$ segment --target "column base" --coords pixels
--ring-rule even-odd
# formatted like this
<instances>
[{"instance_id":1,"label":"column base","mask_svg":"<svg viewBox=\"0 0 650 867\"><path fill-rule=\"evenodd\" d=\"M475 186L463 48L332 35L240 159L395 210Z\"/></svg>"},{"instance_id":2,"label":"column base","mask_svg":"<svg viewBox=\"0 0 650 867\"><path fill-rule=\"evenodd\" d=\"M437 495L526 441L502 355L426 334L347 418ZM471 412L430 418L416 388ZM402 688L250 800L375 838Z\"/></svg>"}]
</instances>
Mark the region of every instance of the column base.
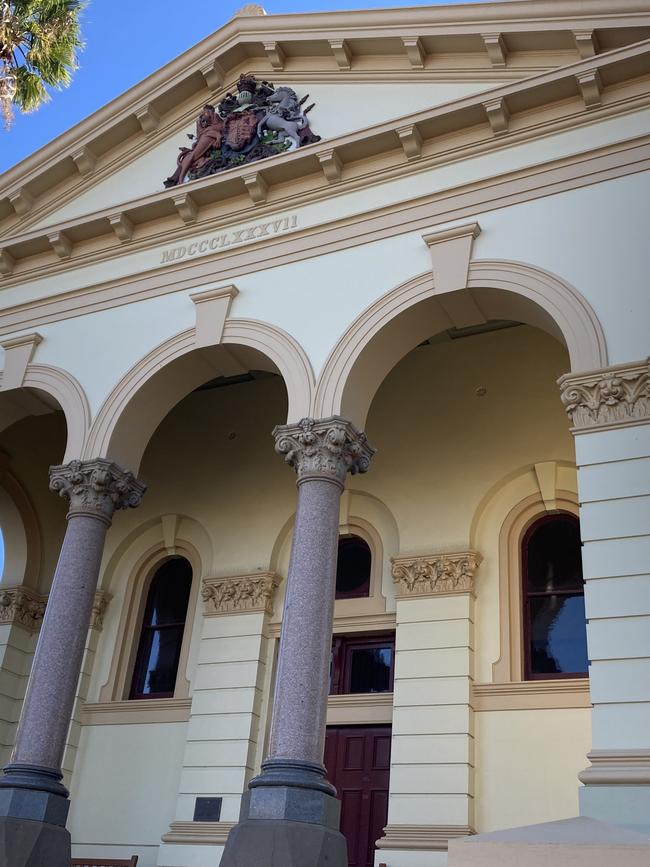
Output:
<instances>
[{"instance_id":1,"label":"column base","mask_svg":"<svg viewBox=\"0 0 650 867\"><path fill-rule=\"evenodd\" d=\"M279 820L250 820L241 822L231 831L219 867L295 867L348 867L346 840L339 831L324 826L298 821Z\"/></svg>"},{"instance_id":2,"label":"column base","mask_svg":"<svg viewBox=\"0 0 650 867\"><path fill-rule=\"evenodd\" d=\"M0 815L0 864L14 867L70 867L71 859L71 840L69 832L64 827L44 822Z\"/></svg>"},{"instance_id":3,"label":"column base","mask_svg":"<svg viewBox=\"0 0 650 867\"><path fill-rule=\"evenodd\" d=\"M335 790L324 778L324 767L310 763L276 759L263 762L263 773L251 782L249 790L243 797L239 823L231 830L219 867L330 867L348 867L347 844L339 830L340 814L340 803L334 796Z\"/></svg>"}]
</instances>

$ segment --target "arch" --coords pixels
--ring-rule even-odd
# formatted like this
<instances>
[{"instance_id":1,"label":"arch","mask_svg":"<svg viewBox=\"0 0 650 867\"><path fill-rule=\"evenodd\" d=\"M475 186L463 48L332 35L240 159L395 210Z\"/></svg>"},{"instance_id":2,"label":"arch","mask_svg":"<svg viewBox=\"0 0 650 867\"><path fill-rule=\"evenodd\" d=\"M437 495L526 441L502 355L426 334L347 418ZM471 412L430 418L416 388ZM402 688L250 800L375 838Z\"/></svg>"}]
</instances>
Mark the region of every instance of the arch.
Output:
<instances>
[{"instance_id":1,"label":"arch","mask_svg":"<svg viewBox=\"0 0 650 867\"><path fill-rule=\"evenodd\" d=\"M25 586L37 591L41 560L41 534L36 512L27 493L15 475L8 468L0 466L0 527L3 531L4 547L4 564L0 571L0 579L3 587Z\"/></svg>"},{"instance_id":2,"label":"arch","mask_svg":"<svg viewBox=\"0 0 650 867\"><path fill-rule=\"evenodd\" d=\"M419 343L450 327L450 321L435 292L432 273L426 272L391 290L363 312L347 330L330 354L317 382L314 416L319 417L340 414L363 427L374 394L385 377L400 359ZM495 260L470 262L467 288L473 291L473 298L487 319L512 319L540 328L563 342L569 353L572 371L596 369L607 365L607 352L604 334L596 314L581 294L568 283L542 269L519 262Z\"/></svg>"},{"instance_id":3,"label":"arch","mask_svg":"<svg viewBox=\"0 0 650 867\"><path fill-rule=\"evenodd\" d=\"M197 350L194 329L189 329L162 343L129 370L104 402L93 424L84 453L85 458L107 457L136 473L147 444L156 427L173 407L193 389L215 377L220 367L220 352L224 345L243 348L283 377L288 396L288 418L299 419L308 414L313 392L314 378L309 360L297 342L285 332L271 325L253 320L233 319L226 323L220 345Z\"/></svg>"},{"instance_id":4,"label":"arch","mask_svg":"<svg viewBox=\"0 0 650 867\"><path fill-rule=\"evenodd\" d=\"M67 430L66 450L62 458L62 463L82 457L90 421L90 411L87 398L82 387L75 377L60 368L41 364L28 364L20 388L5 391L10 407L7 412L3 411L0 426L0 432L21 419L31 414L33 410L28 401L22 401L19 396L23 390L28 389L42 399L45 405L52 407L52 398L65 415Z\"/></svg>"},{"instance_id":5,"label":"arch","mask_svg":"<svg viewBox=\"0 0 650 867\"><path fill-rule=\"evenodd\" d=\"M179 697L188 696L190 687L189 666L195 635L196 623L200 623L200 590L203 578L213 572L213 548L208 531L198 520L186 515L179 515L172 549L165 542L162 516L156 516L138 525L121 541L110 554L101 578L101 588L116 599L109 607L102 636L102 645L99 649L101 668L96 682L101 685L98 696L100 701L122 700L126 695L136 651L135 642L149 583L158 565L171 555L179 554L190 562L193 572L192 589L188 606L186 629L178 672Z\"/></svg>"}]
</instances>

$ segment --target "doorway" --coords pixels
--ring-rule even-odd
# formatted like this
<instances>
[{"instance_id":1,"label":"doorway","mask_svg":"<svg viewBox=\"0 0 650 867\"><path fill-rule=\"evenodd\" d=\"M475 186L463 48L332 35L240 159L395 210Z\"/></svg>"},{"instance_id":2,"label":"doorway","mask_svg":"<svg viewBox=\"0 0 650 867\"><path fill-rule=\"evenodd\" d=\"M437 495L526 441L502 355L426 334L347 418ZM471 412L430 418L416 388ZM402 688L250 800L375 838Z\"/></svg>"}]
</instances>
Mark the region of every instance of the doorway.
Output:
<instances>
[{"instance_id":1,"label":"doorway","mask_svg":"<svg viewBox=\"0 0 650 867\"><path fill-rule=\"evenodd\" d=\"M328 778L336 788L341 802L341 818L340 829L347 841L349 867L374 867L375 841L381 837L387 821L390 767L391 726L352 726L347 727L328 727L326 735L325 762Z\"/></svg>"}]
</instances>

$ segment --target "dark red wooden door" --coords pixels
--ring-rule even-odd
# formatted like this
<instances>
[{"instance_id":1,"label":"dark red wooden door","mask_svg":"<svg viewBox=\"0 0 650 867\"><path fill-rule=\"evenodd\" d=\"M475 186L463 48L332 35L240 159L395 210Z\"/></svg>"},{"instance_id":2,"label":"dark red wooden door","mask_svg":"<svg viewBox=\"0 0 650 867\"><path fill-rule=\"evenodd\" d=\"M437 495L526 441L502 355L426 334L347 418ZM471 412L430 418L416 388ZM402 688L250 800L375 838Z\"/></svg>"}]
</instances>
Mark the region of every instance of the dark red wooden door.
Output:
<instances>
[{"instance_id":1,"label":"dark red wooden door","mask_svg":"<svg viewBox=\"0 0 650 867\"><path fill-rule=\"evenodd\" d=\"M326 735L325 763L329 779L336 787L341 803L341 830L347 840L349 867L371 867L374 863L375 841L381 837L387 821L391 737L391 726L349 727L329 727Z\"/></svg>"}]
</instances>

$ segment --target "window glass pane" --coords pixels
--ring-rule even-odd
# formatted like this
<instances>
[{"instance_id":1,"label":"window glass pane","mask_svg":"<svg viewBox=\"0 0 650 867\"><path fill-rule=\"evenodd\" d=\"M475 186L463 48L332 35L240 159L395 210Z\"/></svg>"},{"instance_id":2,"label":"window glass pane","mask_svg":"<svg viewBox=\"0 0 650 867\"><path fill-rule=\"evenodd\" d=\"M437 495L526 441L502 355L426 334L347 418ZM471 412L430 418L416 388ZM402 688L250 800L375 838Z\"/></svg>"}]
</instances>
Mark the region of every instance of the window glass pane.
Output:
<instances>
[{"instance_id":1,"label":"window glass pane","mask_svg":"<svg viewBox=\"0 0 650 867\"><path fill-rule=\"evenodd\" d=\"M174 691L184 626L173 626L160 629L147 629L144 633L140 652L139 669L136 673L136 680L134 684L134 693L140 695L166 694L173 695Z\"/></svg>"},{"instance_id":2,"label":"window glass pane","mask_svg":"<svg viewBox=\"0 0 650 867\"><path fill-rule=\"evenodd\" d=\"M336 588L337 597L353 597L368 596L369 592L371 565L371 552L365 541L358 536L348 536L340 538L338 550Z\"/></svg>"},{"instance_id":3,"label":"window glass pane","mask_svg":"<svg viewBox=\"0 0 650 867\"><path fill-rule=\"evenodd\" d=\"M152 584L147 608L146 625L157 626L173 623L179 623L185 620L191 584L191 567L188 561L182 558L174 558L164 563L158 570Z\"/></svg>"},{"instance_id":4,"label":"window glass pane","mask_svg":"<svg viewBox=\"0 0 650 867\"><path fill-rule=\"evenodd\" d=\"M527 572L529 593L558 590L577 589L582 587L581 551L578 522L573 519L560 517L539 524L530 535L527 546Z\"/></svg>"},{"instance_id":5,"label":"window glass pane","mask_svg":"<svg viewBox=\"0 0 650 867\"><path fill-rule=\"evenodd\" d=\"M390 690L390 675L393 651L392 647L364 647L351 650L350 675L350 693L360 693L385 692Z\"/></svg>"},{"instance_id":6,"label":"window glass pane","mask_svg":"<svg viewBox=\"0 0 650 867\"><path fill-rule=\"evenodd\" d=\"M588 669L584 599L583 595L549 595L530 598L530 638L531 670L533 674L567 673L584 674Z\"/></svg>"}]
</instances>

